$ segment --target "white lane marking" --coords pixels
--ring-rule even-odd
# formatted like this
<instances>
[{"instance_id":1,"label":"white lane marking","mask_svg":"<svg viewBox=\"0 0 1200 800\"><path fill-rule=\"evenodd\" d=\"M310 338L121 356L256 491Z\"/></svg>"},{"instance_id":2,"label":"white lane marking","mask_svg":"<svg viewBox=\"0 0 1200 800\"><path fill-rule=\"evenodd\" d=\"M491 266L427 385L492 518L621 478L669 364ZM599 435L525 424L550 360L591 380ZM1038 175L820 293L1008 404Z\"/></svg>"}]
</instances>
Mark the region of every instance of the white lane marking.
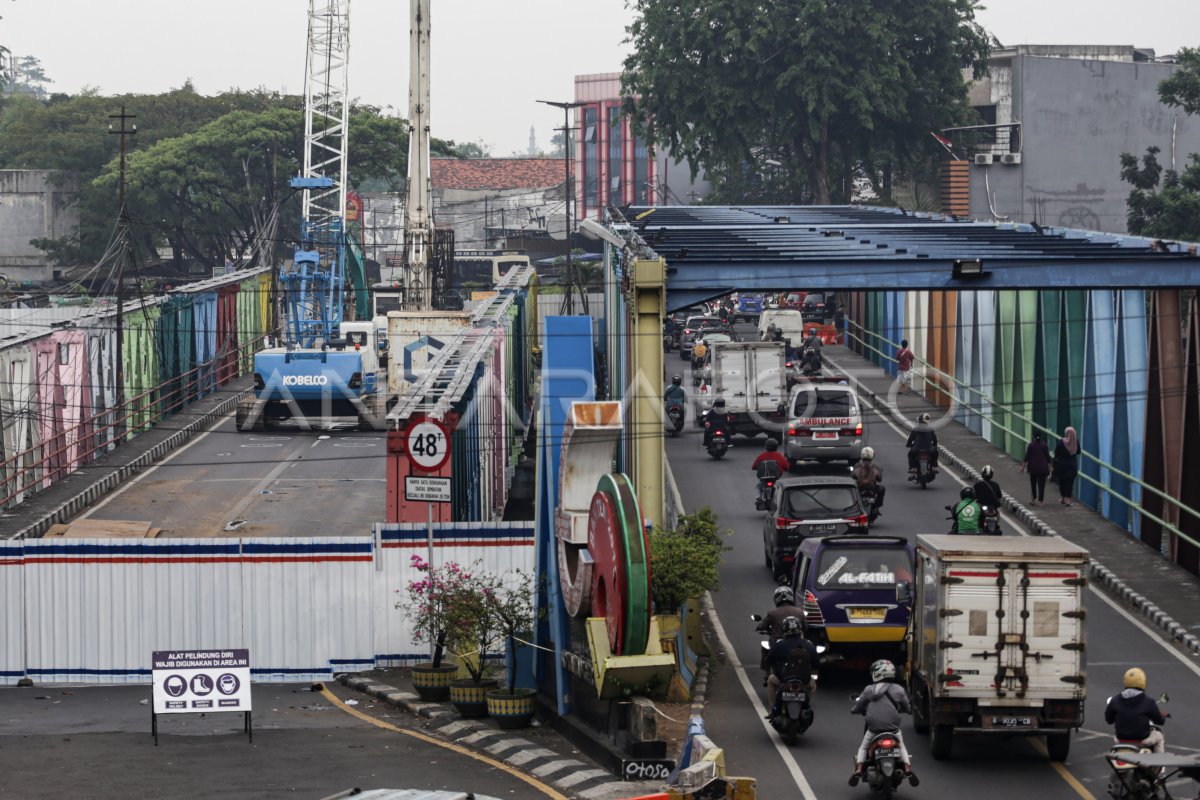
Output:
<instances>
[{"instance_id":1,"label":"white lane marking","mask_svg":"<svg viewBox=\"0 0 1200 800\"><path fill-rule=\"evenodd\" d=\"M147 477L155 471L200 442L211 433L223 422L233 417L236 412L230 412L218 422L205 431L193 438L183 446L174 450L158 463L140 472L118 488L111 492L101 501L93 506L89 510L74 519L86 519L126 491Z\"/></svg>"},{"instance_id":2,"label":"white lane marking","mask_svg":"<svg viewBox=\"0 0 1200 800\"><path fill-rule=\"evenodd\" d=\"M1143 632L1180 662L1200 677L1200 666L1188 658L1165 640L1161 634L1134 616L1089 581L1088 587L1092 594L1101 599L1137 628ZM1018 521L1002 512L1002 517L1020 536L1032 536ZM906 434L887 417L872 408L874 415L906 439ZM969 484L947 468L941 470L963 486ZM861 383L856 379L852 378L856 384ZM843 370L843 374L850 374Z\"/></svg>"},{"instance_id":3,"label":"white lane marking","mask_svg":"<svg viewBox=\"0 0 1200 800\"><path fill-rule=\"evenodd\" d=\"M768 722L763 718L767 712L740 661L733 658L736 651L728 638L716 613L715 604L711 618L716 633L722 646L731 657L730 662L733 666L743 689L750 700L756 715L774 744L776 749L805 800L817 800L817 797L791 752Z\"/></svg>"}]
</instances>

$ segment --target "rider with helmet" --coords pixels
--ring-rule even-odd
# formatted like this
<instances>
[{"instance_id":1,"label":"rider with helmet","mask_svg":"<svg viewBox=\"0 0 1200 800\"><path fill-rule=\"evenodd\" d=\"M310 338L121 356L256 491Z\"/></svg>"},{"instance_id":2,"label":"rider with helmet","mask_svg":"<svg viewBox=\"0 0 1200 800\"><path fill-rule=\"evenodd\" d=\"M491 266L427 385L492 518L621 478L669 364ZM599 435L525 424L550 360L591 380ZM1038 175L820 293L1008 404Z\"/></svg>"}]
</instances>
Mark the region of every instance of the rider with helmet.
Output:
<instances>
[{"instance_id":1,"label":"rider with helmet","mask_svg":"<svg viewBox=\"0 0 1200 800\"><path fill-rule=\"evenodd\" d=\"M787 586L779 586L774 590L773 597L774 607L766 613L757 627L758 632L766 634L773 642L784 636L783 627L784 621L789 618L796 618L803 621L803 611L795 605L795 596L793 590Z\"/></svg>"},{"instance_id":2,"label":"rider with helmet","mask_svg":"<svg viewBox=\"0 0 1200 800\"><path fill-rule=\"evenodd\" d=\"M849 780L849 786L856 786L862 778L869 744L877 733L893 733L899 744L900 757L904 764L904 770L912 786L918 786L919 780L912 770L911 762L900 731L901 714L911 713L911 706L907 693L901 685L895 682L896 674L894 665L886 659L873 662L871 669L872 682L857 697L850 713L865 715L866 730L855 759L855 769Z\"/></svg>"},{"instance_id":3,"label":"rider with helmet","mask_svg":"<svg viewBox=\"0 0 1200 800\"><path fill-rule=\"evenodd\" d=\"M714 399L712 407L703 415L704 431L703 443L706 448L711 441L713 433L719 430L724 432L728 441L732 433L730 416L726 413L726 405L723 397L718 397Z\"/></svg>"},{"instance_id":4,"label":"rider with helmet","mask_svg":"<svg viewBox=\"0 0 1200 800\"><path fill-rule=\"evenodd\" d=\"M971 487L963 487L960 493L960 501L955 505L946 507L952 512L953 524L951 533L964 534L977 534L981 532L980 527L982 511L975 497L975 490Z\"/></svg>"},{"instance_id":5,"label":"rider with helmet","mask_svg":"<svg viewBox=\"0 0 1200 800\"><path fill-rule=\"evenodd\" d=\"M983 507L990 509L999 509L1002 502L1002 493L998 482L994 480L994 469L989 465L985 465L980 472L980 480L975 483L973 488L976 501Z\"/></svg>"},{"instance_id":6,"label":"rider with helmet","mask_svg":"<svg viewBox=\"0 0 1200 800\"><path fill-rule=\"evenodd\" d=\"M676 374L671 378L671 383L664 391L663 399L666 404L677 403L682 404L686 404L686 391L682 385L682 375Z\"/></svg>"},{"instance_id":7,"label":"rider with helmet","mask_svg":"<svg viewBox=\"0 0 1200 800\"><path fill-rule=\"evenodd\" d=\"M938 442L936 433L931 424L931 415L923 412L918 418L907 440L906 445L909 449L908 455L909 467L910 472L915 473L917 469L918 456L921 451L928 451L930 455L930 467L936 470L938 458Z\"/></svg>"},{"instance_id":8,"label":"rider with helmet","mask_svg":"<svg viewBox=\"0 0 1200 800\"><path fill-rule=\"evenodd\" d=\"M790 463L784 454L778 452L779 442L774 438L767 438L765 445L765 451L757 456L752 463L751 467L761 479L765 477L764 472L759 469L764 463L772 463L778 467L778 476L786 473L790 468Z\"/></svg>"},{"instance_id":9,"label":"rider with helmet","mask_svg":"<svg viewBox=\"0 0 1200 800\"><path fill-rule=\"evenodd\" d=\"M871 446L862 447L859 460L851 469L851 475L856 480L860 493L874 492L873 506L877 513L881 513L886 488L883 484L883 475L882 468L875 463L875 451Z\"/></svg>"},{"instance_id":10,"label":"rider with helmet","mask_svg":"<svg viewBox=\"0 0 1200 800\"><path fill-rule=\"evenodd\" d=\"M808 335L803 344L804 350L813 349L819 356L823 342L815 327L810 327L808 331Z\"/></svg>"},{"instance_id":11,"label":"rider with helmet","mask_svg":"<svg viewBox=\"0 0 1200 800\"><path fill-rule=\"evenodd\" d=\"M1115 726L1115 737L1118 742L1140 743L1157 753L1165 753L1165 740L1160 729L1151 726L1160 726L1164 724L1166 715L1160 710L1156 702L1145 694L1146 676L1142 669L1134 667L1125 672L1123 691L1109 698L1105 712L1105 721Z\"/></svg>"},{"instance_id":12,"label":"rider with helmet","mask_svg":"<svg viewBox=\"0 0 1200 800\"><path fill-rule=\"evenodd\" d=\"M823 366L819 350L812 347L806 347L801 363L801 369L803 374L810 377L819 374Z\"/></svg>"},{"instance_id":13,"label":"rider with helmet","mask_svg":"<svg viewBox=\"0 0 1200 800\"><path fill-rule=\"evenodd\" d=\"M767 660L771 670L767 683L768 707L771 713L768 718L774 714L776 699L779 687L786 680L800 680L805 683L810 696L815 690L815 675L819 662L819 655L815 645L805 636L805 623L802 616L788 616L781 621L780 628L783 637L772 643ZM803 665L807 661L807 668Z\"/></svg>"}]
</instances>

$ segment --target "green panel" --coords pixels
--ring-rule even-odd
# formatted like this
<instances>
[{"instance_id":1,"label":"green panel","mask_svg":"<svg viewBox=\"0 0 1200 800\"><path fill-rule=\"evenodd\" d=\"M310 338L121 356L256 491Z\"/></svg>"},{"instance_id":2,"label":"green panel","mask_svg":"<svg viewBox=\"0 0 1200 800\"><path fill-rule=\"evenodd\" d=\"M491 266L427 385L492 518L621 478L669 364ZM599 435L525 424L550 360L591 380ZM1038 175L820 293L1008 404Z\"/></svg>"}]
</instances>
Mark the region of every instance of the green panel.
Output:
<instances>
[{"instance_id":1,"label":"green panel","mask_svg":"<svg viewBox=\"0 0 1200 800\"><path fill-rule=\"evenodd\" d=\"M1083 416L1084 381L1087 327L1088 292L1083 289L1064 292L1064 304L1063 339L1060 347L1059 390L1058 419L1052 427L1054 431L1061 432L1068 426L1080 426Z\"/></svg>"},{"instance_id":2,"label":"green panel","mask_svg":"<svg viewBox=\"0 0 1200 800\"><path fill-rule=\"evenodd\" d=\"M599 481L596 490L609 496L616 511L616 515L621 524L621 537L619 557L624 559L626 582L625 611L625 630L622 638L623 646L621 655L641 655L645 653L648 642L651 605L649 561L645 543L645 532L639 507L631 484L624 474L604 474Z\"/></svg>"},{"instance_id":3,"label":"green panel","mask_svg":"<svg viewBox=\"0 0 1200 800\"><path fill-rule=\"evenodd\" d=\"M1025 290L1018 293L1019 325L1016 330L1019 355L1015 360L1013 408L1023 417L1030 418L1034 402L1034 388L1037 383L1038 291ZM1009 437L1008 454L1018 460L1023 459L1025 445L1030 437L1030 425L1026 422L1014 417L1012 427L1017 434Z\"/></svg>"},{"instance_id":4,"label":"green panel","mask_svg":"<svg viewBox=\"0 0 1200 800\"><path fill-rule=\"evenodd\" d=\"M123 347L124 390L127 407L125 424L129 435L148 429L157 417L158 388L160 377L156 329L161 314L159 306L145 309L124 316Z\"/></svg>"},{"instance_id":5,"label":"green panel","mask_svg":"<svg viewBox=\"0 0 1200 800\"><path fill-rule=\"evenodd\" d=\"M1008 451L1010 437L1004 429L1011 426L1011 416L1005 409L1011 408L1016 344L1016 292L1009 290L997 291L996 336L996 351L994 363L992 394L996 404L993 408L993 420L998 424L992 428L991 440L998 448Z\"/></svg>"},{"instance_id":6,"label":"green panel","mask_svg":"<svg viewBox=\"0 0 1200 800\"><path fill-rule=\"evenodd\" d=\"M365 257L361 247L357 240L349 230L345 234L347 242L345 265L353 287L355 303L355 319L360 321L369 320L372 312L365 263Z\"/></svg>"},{"instance_id":7,"label":"green panel","mask_svg":"<svg viewBox=\"0 0 1200 800\"><path fill-rule=\"evenodd\" d=\"M1060 342L1062 338L1062 292L1058 290L1044 290L1040 294L1039 356L1041 360L1036 387L1039 395L1034 410L1034 420L1041 426L1052 428L1057 420L1060 352Z\"/></svg>"}]
</instances>

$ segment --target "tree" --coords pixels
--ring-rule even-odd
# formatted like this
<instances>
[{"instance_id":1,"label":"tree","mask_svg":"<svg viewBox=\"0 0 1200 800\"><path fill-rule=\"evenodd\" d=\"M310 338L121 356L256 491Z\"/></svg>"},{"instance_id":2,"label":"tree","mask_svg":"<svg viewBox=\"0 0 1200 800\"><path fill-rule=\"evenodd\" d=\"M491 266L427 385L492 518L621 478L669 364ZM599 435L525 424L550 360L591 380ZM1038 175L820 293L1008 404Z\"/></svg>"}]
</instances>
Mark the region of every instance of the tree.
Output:
<instances>
[{"instance_id":1,"label":"tree","mask_svg":"<svg viewBox=\"0 0 1200 800\"><path fill-rule=\"evenodd\" d=\"M688 600L719 588L719 565L723 553L730 548L724 541L731 531L719 529L716 515L710 507L705 506L694 512L680 516L677 527L669 530L654 528L649 537L649 551L651 566L651 591L657 613L674 613Z\"/></svg>"},{"instance_id":2,"label":"tree","mask_svg":"<svg viewBox=\"0 0 1200 800\"><path fill-rule=\"evenodd\" d=\"M991 45L986 33L974 20L975 0L789 0L769 4L749 0L633 0L638 15L629 31L635 50L625 61L623 80L626 108L641 131L689 163L694 175L702 165L710 175L741 183L760 192L765 181L775 190L825 203L877 152L887 151L904 160L916 159L928 145L928 131L947 126L969 114L963 68L981 74ZM768 159L783 165L770 176Z\"/></svg>"},{"instance_id":3,"label":"tree","mask_svg":"<svg viewBox=\"0 0 1200 800\"><path fill-rule=\"evenodd\" d=\"M49 94L46 86L53 82L46 75L39 59L32 56L24 56L16 59L12 76L12 85L6 88L13 93L21 93L30 94L41 100L45 100Z\"/></svg>"},{"instance_id":4,"label":"tree","mask_svg":"<svg viewBox=\"0 0 1200 800\"><path fill-rule=\"evenodd\" d=\"M1121 178L1133 187L1127 201L1127 224L1131 233L1155 238L1200 241L1200 154L1192 153L1182 173L1162 168L1158 161L1159 147L1147 147L1140 166L1136 157L1128 153L1120 154ZM1200 114L1200 49L1184 48L1178 54L1180 67L1158 85L1160 100L1169 107L1180 108L1188 115Z\"/></svg>"}]
</instances>

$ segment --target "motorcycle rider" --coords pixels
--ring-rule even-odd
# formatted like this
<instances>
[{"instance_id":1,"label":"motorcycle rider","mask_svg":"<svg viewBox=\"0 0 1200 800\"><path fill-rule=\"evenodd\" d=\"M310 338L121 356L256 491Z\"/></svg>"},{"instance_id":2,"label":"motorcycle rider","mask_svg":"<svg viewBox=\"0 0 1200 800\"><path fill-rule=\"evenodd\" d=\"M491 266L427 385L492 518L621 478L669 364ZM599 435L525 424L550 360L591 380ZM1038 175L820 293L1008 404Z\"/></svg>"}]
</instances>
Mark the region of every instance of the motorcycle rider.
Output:
<instances>
[{"instance_id":1,"label":"motorcycle rider","mask_svg":"<svg viewBox=\"0 0 1200 800\"><path fill-rule=\"evenodd\" d=\"M922 413L911 431L906 443L909 450L908 456L910 473L916 474L919 453L924 449L930 453L930 467L936 470L938 461L938 442L936 433L931 424L931 416L927 413Z\"/></svg>"},{"instance_id":2,"label":"motorcycle rider","mask_svg":"<svg viewBox=\"0 0 1200 800\"><path fill-rule=\"evenodd\" d=\"M765 451L759 454L752 463L751 468L758 473L758 469L763 463L772 462L778 466L780 475L785 474L790 468L790 463L786 456L778 452L779 442L773 438L767 438L765 445Z\"/></svg>"},{"instance_id":3,"label":"motorcycle rider","mask_svg":"<svg viewBox=\"0 0 1200 800\"><path fill-rule=\"evenodd\" d=\"M805 684L810 696L815 692L815 671L819 661L819 655L814 644L805 637L805 624L802 616L788 616L783 619L780 625L782 637L771 645L768 660L771 670L767 683L768 707L768 719L775 714L777 693L782 683L786 680L792 679L799 680Z\"/></svg>"},{"instance_id":4,"label":"motorcycle rider","mask_svg":"<svg viewBox=\"0 0 1200 800\"><path fill-rule=\"evenodd\" d=\"M874 507L877 513L881 514L886 488L883 484L883 471L874 461L875 452L871 446L861 448L860 459L851 470L852 477L856 480L860 492L875 491Z\"/></svg>"},{"instance_id":5,"label":"motorcycle rider","mask_svg":"<svg viewBox=\"0 0 1200 800\"><path fill-rule=\"evenodd\" d=\"M820 353L823 342L821 338L817 333L817 329L814 327L810 327L808 331L808 336L803 343L803 347L806 351L811 348L819 354Z\"/></svg>"},{"instance_id":6,"label":"motorcycle rider","mask_svg":"<svg viewBox=\"0 0 1200 800\"><path fill-rule=\"evenodd\" d=\"M965 486L961 489L959 502L953 507L947 505L947 509L951 511L953 519L952 533L961 534L979 534L982 511L975 497L974 488Z\"/></svg>"},{"instance_id":7,"label":"motorcycle rider","mask_svg":"<svg viewBox=\"0 0 1200 800\"><path fill-rule=\"evenodd\" d=\"M772 642L783 637L783 622L789 618L797 618L803 622L803 611L795 605L795 596L793 590L786 586L779 586L774 590L773 597L774 607L766 613L756 628L758 632L766 634Z\"/></svg>"},{"instance_id":8,"label":"motorcycle rider","mask_svg":"<svg viewBox=\"0 0 1200 800\"><path fill-rule=\"evenodd\" d=\"M902 686L894 682L896 674L894 665L885 659L873 663L871 669L872 683L861 692L851 710L851 714L861 714L865 716L866 729L856 756L855 769L849 780L849 786L857 786L863 776L868 747L875 734L886 732L894 734L899 746L900 757L904 764L904 771L911 785L915 787L920 783L911 766L911 762L900 731L901 713L911 713L911 705L907 694Z\"/></svg>"},{"instance_id":9,"label":"motorcycle rider","mask_svg":"<svg viewBox=\"0 0 1200 800\"><path fill-rule=\"evenodd\" d=\"M732 435L729 417L725 411L726 405L723 397L718 397L714 399L712 407L704 415L704 431L703 444L706 448L712 440L712 434L719 430L725 432L727 444Z\"/></svg>"},{"instance_id":10,"label":"motorcycle rider","mask_svg":"<svg viewBox=\"0 0 1200 800\"><path fill-rule=\"evenodd\" d=\"M1156 702L1145 694L1146 676L1142 669L1135 667L1124 672L1124 691L1109 698L1105 712L1105 722L1114 725L1116 741L1139 742L1156 753L1165 753L1165 740L1160 729L1151 727L1152 723L1159 726L1164 724L1166 715L1160 710Z\"/></svg>"},{"instance_id":11,"label":"motorcycle rider","mask_svg":"<svg viewBox=\"0 0 1200 800\"><path fill-rule=\"evenodd\" d=\"M686 419L686 391L682 385L682 375L676 374L671 378L671 383L664 391L663 397L665 410L674 404L678 404L681 416L681 420Z\"/></svg>"},{"instance_id":12,"label":"motorcycle rider","mask_svg":"<svg viewBox=\"0 0 1200 800\"><path fill-rule=\"evenodd\" d=\"M808 346L801 362L801 368L804 375L810 376L819 374L822 369L822 363L820 354L818 350Z\"/></svg>"},{"instance_id":13,"label":"motorcycle rider","mask_svg":"<svg viewBox=\"0 0 1200 800\"><path fill-rule=\"evenodd\" d=\"M989 465L985 465L980 472L980 479L973 486L976 501L982 506L991 509L999 509L1002 502L1002 494L999 484L994 478L994 469Z\"/></svg>"}]
</instances>

